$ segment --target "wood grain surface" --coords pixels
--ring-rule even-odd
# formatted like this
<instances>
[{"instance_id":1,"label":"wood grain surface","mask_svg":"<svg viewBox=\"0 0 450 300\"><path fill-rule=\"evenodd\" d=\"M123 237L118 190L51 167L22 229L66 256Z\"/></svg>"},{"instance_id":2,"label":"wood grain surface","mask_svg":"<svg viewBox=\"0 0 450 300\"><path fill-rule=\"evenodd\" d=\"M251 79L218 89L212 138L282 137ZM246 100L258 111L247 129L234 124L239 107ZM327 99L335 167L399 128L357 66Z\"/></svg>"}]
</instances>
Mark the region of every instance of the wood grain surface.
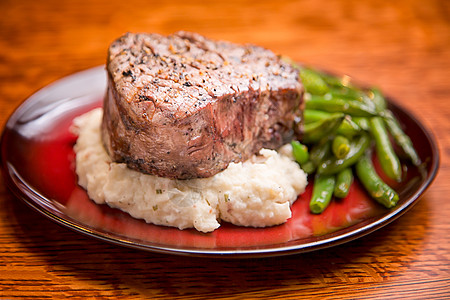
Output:
<instances>
[{"instance_id":1,"label":"wood grain surface","mask_svg":"<svg viewBox=\"0 0 450 300\"><path fill-rule=\"evenodd\" d=\"M443 0L354 1L350 0L302 1L190 1L59 1L55 0L27 1L2 0L0 6L0 127L4 126L8 117L20 103L35 91L66 75L105 63L106 50L110 42L125 32L145 31L166 34L179 30L195 31L213 38L261 45L299 61L335 72L349 74L360 81L376 85L417 116L435 135L439 144L441 160L439 175L416 206L398 220L367 236L340 246L305 254L263 259L227 260L181 257L143 252L111 245L85 237L55 224L32 210L13 196L1 182L0 191L0 299L54 298L191 299L312 299L389 299L408 298L439 299L450 298L450 33L450 2Z\"/></svg>"}]
</instances>

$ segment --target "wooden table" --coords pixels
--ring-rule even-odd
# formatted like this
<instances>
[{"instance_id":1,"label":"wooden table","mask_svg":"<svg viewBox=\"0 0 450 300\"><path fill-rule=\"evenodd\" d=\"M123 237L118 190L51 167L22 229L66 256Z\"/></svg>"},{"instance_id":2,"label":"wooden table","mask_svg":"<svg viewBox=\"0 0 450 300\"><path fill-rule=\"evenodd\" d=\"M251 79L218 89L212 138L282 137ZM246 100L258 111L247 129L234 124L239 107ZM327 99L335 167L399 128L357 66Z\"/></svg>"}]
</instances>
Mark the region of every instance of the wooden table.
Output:
<instances>
[{"instance_id":1,"label":"wooden table","mask_svg":"<svg viewBox=\"0 0 450 300\"><path fill-rule=\"evenodd\" d=\"M42 0L38 1L0 1L0 126L4 126L8 117L21 102L38 89L66 75L105 63L106 51L109 43L124 32L144 31L168 34L180 29L199 32L212 38L258 44L289 56L296 60L335 72L348 74L361 81L376 85L416 115L435 135L439 142L441 163L438 177L413 209L386 227L358 240L326 250L286 257L239 260L227 260L181 257L143 252L111 245L85 237L53 223L26 206L0 184L0 298L63 298L70 297L111 298L226 299L263 298L297 299L322 298L383 299L406 298L450 298L450 64L450 2L437 0L361 1L334 0L330 1L228 1L207 4L203 1L106 1L70 1Z\"/></svg>"}]
</instances>

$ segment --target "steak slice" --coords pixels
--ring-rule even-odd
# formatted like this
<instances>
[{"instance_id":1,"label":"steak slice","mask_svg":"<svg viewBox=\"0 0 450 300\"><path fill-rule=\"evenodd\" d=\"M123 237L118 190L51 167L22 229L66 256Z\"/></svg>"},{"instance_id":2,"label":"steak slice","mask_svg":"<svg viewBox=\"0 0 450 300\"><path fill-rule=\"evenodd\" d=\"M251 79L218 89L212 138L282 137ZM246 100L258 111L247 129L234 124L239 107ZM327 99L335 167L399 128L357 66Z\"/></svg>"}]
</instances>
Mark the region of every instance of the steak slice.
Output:
<instances>
[{"instance_id":1,"label":"steak slice","mask_svg":"<svg viewBox=\"0 0 450 300\"><path fill-rule=\"evenodd\" d=\"M108 87L104 103L104 115L102 123L102 138L106 149L113 161L126 163L130 168L146 173L164 177L182 179L209 177L226 168L230 162L244 161L263 148L278 148L295 134L295 129L302 119L303 88L298 79L298 72L270 51L253 45L239 45L222 41L214 41L194 33L178 32L169 36L154 34L126 34L112 43L109 49L107 65Z\"/></svg>"}]
</instances>

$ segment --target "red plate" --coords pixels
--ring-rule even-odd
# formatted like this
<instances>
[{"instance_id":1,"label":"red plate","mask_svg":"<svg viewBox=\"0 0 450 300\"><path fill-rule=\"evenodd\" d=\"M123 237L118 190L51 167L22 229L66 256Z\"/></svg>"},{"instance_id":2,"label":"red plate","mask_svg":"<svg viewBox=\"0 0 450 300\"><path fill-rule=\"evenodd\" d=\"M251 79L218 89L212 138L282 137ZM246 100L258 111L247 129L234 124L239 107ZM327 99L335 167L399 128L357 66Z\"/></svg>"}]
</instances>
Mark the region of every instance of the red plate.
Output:
<instances>
[{"instance_id":1,"label":"red plate","mask_svg":"<svg viewBox=\"0 0 450 300\"><path fill-rule=\"evenodd\" d=\"M322 215L309 214L308 204L311 193L311 184L293 205L293 216L285 224L262 229L239 227L224 223L216 231L206 234L200 233L192 229L182 230L148 224L116 209L112 209L105 205L97 205L89 199L85 191L77 185L77 179L74 170L74 153L72 148L77 138L68 131L73 118L95 107L101 106L106 86L106 75L103 67L97 67L62 79L37 92L28 99L12 114L5 127L1 141L2 172L7 185L16 196L50 219L71 229L95 238L116 244L150 251L183 255L233 257L286 255L320 249L343 243L365 235L387 224L400 216L413 206L435 177L439 163L439 155L435 140L428 130L411 114L390 101L390 108L402 123L417 149L422 160L426 162L425 172L419 172L415 167L408 168L407 179L401 184L394 186L400 196L399 204L394 209L386 210L369 198L357 182L353 185L347 198L332 202Z\"/></svg>"}]
</instances>

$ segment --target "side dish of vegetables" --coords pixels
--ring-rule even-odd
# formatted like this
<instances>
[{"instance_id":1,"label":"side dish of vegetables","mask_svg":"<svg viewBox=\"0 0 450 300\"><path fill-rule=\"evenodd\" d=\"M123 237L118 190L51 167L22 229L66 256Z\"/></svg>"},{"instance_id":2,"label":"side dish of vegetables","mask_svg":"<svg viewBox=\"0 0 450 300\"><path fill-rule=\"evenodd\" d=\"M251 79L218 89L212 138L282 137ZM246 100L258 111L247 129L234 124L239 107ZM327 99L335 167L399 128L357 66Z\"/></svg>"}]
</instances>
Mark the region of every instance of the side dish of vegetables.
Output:
<instances>
[{"instance_id":1,"label":"side dish of vegetables","mask_svg":"<svg viewBox=\"0 0 450 300\"><path fill-rule=\"evenodd\" d=\"M297 66L305 89L305 104L303 134L302 141L292 141L293 155L304 171L309 174L314 176L314 183L312 195L310 202L310 209L312 213L319 214L325 210L333 197L346 198L355 175L359 180L372 198L387 208L395 207L399 199L398 193L382 180L375 170L372 160L372 151L375 151L382 169L386 176L398 182L403 178L403 167L398 155L394 150L394 142L404 155L414 166L419 166L421 161L409 138L402 129L392 112L388 108L385 98L379 90L375 88L363 89L353 84L347 76L337 77L306 67Z\"/></svg>"}]
</instances>

